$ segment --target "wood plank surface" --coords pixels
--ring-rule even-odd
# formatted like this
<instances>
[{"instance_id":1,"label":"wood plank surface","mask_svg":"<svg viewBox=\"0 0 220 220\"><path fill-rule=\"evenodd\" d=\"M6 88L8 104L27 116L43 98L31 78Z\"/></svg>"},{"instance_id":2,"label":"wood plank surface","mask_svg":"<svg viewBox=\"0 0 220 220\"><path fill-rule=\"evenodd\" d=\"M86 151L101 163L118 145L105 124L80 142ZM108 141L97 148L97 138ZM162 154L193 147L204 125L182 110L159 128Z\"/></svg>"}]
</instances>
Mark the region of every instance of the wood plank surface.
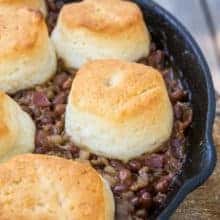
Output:
<instances>
[{"instance_id":1,"label":"wood plank surface","mask_svg":"<svg viewBox=\"0 0 220 220\"><path fill-rule=\"evenodd\" d=\"M185 25L199 45L203 52L206 58L212 74L216 90L220 93L220 69L219 62L216 56L216 47L211 36L210 32L203 9L202 4L201 5L202 0L188 0L184 1L178 0L154 0L170 12L180 21ZM220 20L217 20L217 23L220 24ZM218 2L220 0L212 0ZM216 13L219 14L219 9ZM209 3L210 0L205 1Z\"/></svg>"}]
</instances>

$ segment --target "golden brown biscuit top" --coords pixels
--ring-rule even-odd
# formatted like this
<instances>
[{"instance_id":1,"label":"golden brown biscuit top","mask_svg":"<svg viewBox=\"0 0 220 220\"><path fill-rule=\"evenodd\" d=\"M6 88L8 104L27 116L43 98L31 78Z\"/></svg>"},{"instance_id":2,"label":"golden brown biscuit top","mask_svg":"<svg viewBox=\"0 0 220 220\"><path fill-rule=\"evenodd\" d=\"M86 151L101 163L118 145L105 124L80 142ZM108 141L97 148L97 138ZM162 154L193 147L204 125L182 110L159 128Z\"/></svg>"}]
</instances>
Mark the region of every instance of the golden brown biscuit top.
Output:
<instances>
[{"instance_id":1,"label":"golden brown biscuit top","mask_svg":"<svg viewBox=\"0 0 220 220\"><path fill-rule=\"evenodd\" d=\"M0 198L0 219L6 219L10 220L15 219L21 220L38 219L56 220L54 219L69 219L71 218L79 220L87 219L88 220L104 220L105 218L104 190L101 178L95 170L90 166L84 163L51 156L32 154L23 154L15 157L9 161L0 165L0 185L1 189Z\"/></svg>"},{"instance_id":2,"label":"golden brown biscuit top","mask_svg":"<svg viewBox=\"0 0 220 220\"><path fill-rule=\"evenodd\" d=\"M60 15L60 19L63 24L67 27L71 29L76 28L85 28L95 32L101 32L105 33L120 32L127 28L128 28L137 23L142 21L142 15L141 11L136 4L130 2L118 0L84 0L83 2L77 3L73 3L65 5L62 9Z\"/></svg>"},{"instance_id":3,"label":"golden brown biscuit top","mask_svg":"<svg viewBox=\"0 0 220 220\"><path fill-rule=\"evenodd\" d=\"M41 6L42 2L41 0L0 0L0 4L9 4L15 6L26 6L34 8L39 8Z\"/></svg>"},{"instance_id":4,"label":"golden brown biscuit top","mask_svg":"<svg viewBox=\"0 0 220 220\"><path fill-rule=\"evenodd\" d=\"M92 113L111 121L111 120L120 122L126 119L140 114L144 112L149 114L149 117L155 117L155 114L160 114L161 109L163 110L164 106L169 102L167 92L164 81L160 73L155 69L145 65L117 60L99 60L95 61L92 61L84 65L77 73L72 85L70 96L70 103L82 111Z\"/></svg>"},{"instance_id":5,"label":"golden brown biscuit top","mask_svg":"<svg viewBox=\"0 0 220 220\"><path fill-rule=\"evenodd\" d=\"M34 48L38 42L39 38L44 38L41 36L48 32L46 30L46 25L44 21L43 15L38 11L33 9L25 8L18 9L5 7L0 10L0 57L3 57L11 55L12 56L18 53L21 54L30 50Z\"/></svg>"}]
</instances>

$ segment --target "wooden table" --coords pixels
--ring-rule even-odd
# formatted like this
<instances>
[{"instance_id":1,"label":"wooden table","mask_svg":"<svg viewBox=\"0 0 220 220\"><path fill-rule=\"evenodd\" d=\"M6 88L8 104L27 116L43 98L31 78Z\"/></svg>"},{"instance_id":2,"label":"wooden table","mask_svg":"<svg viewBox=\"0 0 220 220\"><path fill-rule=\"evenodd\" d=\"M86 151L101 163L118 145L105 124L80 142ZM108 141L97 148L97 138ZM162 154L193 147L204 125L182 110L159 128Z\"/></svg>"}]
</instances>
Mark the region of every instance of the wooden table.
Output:
<instances>
[{"instance_id":1,"label":"wooden table","mask_svg":"<svg viewBox=\"0 0 220 220\"><path fill-rule=\"evenodd\" d=\"M173 14L186 26L200 46L207 60L211 70L214 81L216 91L220 94L220 12L220 0L187 0L183 1L179 0L154 0L168 10ZM190 194L181 205L174 214L171 219L174 220L220 220L220 162L218 160L216 168L213 174L206 183ZM213 135L217 151L217 156L220 160L220 97L219 95L217 105L217 111Z\"/></svg>"}]
</instances>

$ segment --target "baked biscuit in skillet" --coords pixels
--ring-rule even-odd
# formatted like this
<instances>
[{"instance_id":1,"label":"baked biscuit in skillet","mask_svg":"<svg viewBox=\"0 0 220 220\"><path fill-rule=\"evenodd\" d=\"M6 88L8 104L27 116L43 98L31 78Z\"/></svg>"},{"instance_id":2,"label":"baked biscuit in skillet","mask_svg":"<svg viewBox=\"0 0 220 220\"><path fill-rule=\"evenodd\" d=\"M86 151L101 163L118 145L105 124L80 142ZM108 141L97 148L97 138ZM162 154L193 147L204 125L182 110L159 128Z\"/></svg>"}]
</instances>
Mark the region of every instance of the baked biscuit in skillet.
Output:
<instances>
[{"instance_id":1,"label":"baked biscuit in skillet","mask_svg":"<svg viewBox=\"0 0 220 220\"><path fill-rule=\"evenodd\" d=\"M57 63L55 51L52 43L49 37L47 27L44 18L40 11L28 8L20 8L18 9L10 7L5 7L0 9L0 90L11 93L13 93L22 89L26 89L45 82L55 73Z\"/></svg>"},{"instance_id":2,"label":"baked biscuit in skillet","mask_svg":"<svg viewBox=\"0 0 220 220\"><path fill-rule=\"evenodd\" d=\"M114 220L114 202L111 190L107 184L98 173L98 172L89 165L78 161L74 161L52 156L32 154L23 154L15 157L9 161L0 165L0 220L54 220Z\"/></svg>"},{"instance_id":3,"label":"baked biscuit in skillet","mask_svg":"<svg viewBox=\"0 0 220 220\"><path fill-rule=\"evenodd\" d=\"M108 158L114 158L127 161L144 153L156 151L170 137L173 125L173 115L172 106L170 102L164 80L158 70L146 65L117 60L98 60L89 62L82 67L76 74L72 86L68 100L65 117L65 130L75 144L82 148L86 148L95 154L104 156Z\"/></svg>"},{"instance_id":4,"label":"baked biscuit in skillet","mask_svg":"<svg viewBox=\"0 0 220 220\"><path fill-rule=\"evenodd\" d=\"M20 106L11 98L3 92L0 92L0 162L10 159L13 155L31 152L34 150L35 131L35 127L34 123L28 114L22 110Z\"/></svg>"},{"instance_id":5,"label":"baked biscuit in skillet","mask_svg":"<svg viewBox=\"0 0 220 220\"><path fill-rule=\"evenodd\" d=\"M59 57L63 59L68 67L79 68L81 65L90 60L111 58L115 58L130 61L136 61L141 58L147 56L149 52L150 42L150 38L149 33L144 21L142 13L138 6L134 3L128 1L114 0L85 0L78 3L72 3L64 5L60 12L57 24L52 34L52 39L55 45Z\"/></svg>"}]
</instances>

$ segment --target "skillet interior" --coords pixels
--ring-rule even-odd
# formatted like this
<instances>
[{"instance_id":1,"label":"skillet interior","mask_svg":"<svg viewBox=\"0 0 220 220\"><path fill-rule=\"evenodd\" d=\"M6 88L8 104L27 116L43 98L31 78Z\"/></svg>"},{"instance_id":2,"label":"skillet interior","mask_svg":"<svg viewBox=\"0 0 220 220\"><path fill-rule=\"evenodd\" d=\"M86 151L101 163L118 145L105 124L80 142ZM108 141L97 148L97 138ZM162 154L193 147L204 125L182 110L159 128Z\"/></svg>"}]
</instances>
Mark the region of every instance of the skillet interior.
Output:
<instances>
[{"instance_id":1,"label":"skillet interior","mask_svg":"<svg viewBox=\"0 0 220 220\"><path fill-rule=\"evenodd\" d=\"M191 93L191 102L194 113L192 126L188 132L188 137L186 149L187 151L187 157L185 165L181 174L173 190L168 199L164 208L156 213L156 216L160 219L168 218L181 202L187 194L203 183L213 171L216 160L216 153L212 138L212 129L215 112L215 96L210 71L200 49L198 47L196 43L186 29L170 14L155 3L151 1L143 0L135 0L141 7L147 23L151 30L154 40L157 41L165 47L174 59L173 64L185 85Z\"/></svg>"},{"instance_id":2,"label":"skillet interior","mask_svg":"<svg viewBox=\"0 0 220 220\"><path fill-rule=\"evenodd\" d=\"M152 218L167 219L182 201L186 195L205 181L212 172L214 168L216 160L216 155L212 137L212 129L215 113L215 96L210 72L202 53L193 39L186 29L170 14L155 3L150 0L134 0L141 8L148 26L150 29L154 41L166 49L171 56L175 58L172 64L175 68L178 75L183 81L185 86L191 93L191 101L194 113L192 126L188 131L188 137L186 149L187 151L187 157L185 165L181 174L173 186L174 189L168 198L164 207L156 213ZM65 2L75 2L71 0L65 0Z\"/></svg>"}]
</instances>

